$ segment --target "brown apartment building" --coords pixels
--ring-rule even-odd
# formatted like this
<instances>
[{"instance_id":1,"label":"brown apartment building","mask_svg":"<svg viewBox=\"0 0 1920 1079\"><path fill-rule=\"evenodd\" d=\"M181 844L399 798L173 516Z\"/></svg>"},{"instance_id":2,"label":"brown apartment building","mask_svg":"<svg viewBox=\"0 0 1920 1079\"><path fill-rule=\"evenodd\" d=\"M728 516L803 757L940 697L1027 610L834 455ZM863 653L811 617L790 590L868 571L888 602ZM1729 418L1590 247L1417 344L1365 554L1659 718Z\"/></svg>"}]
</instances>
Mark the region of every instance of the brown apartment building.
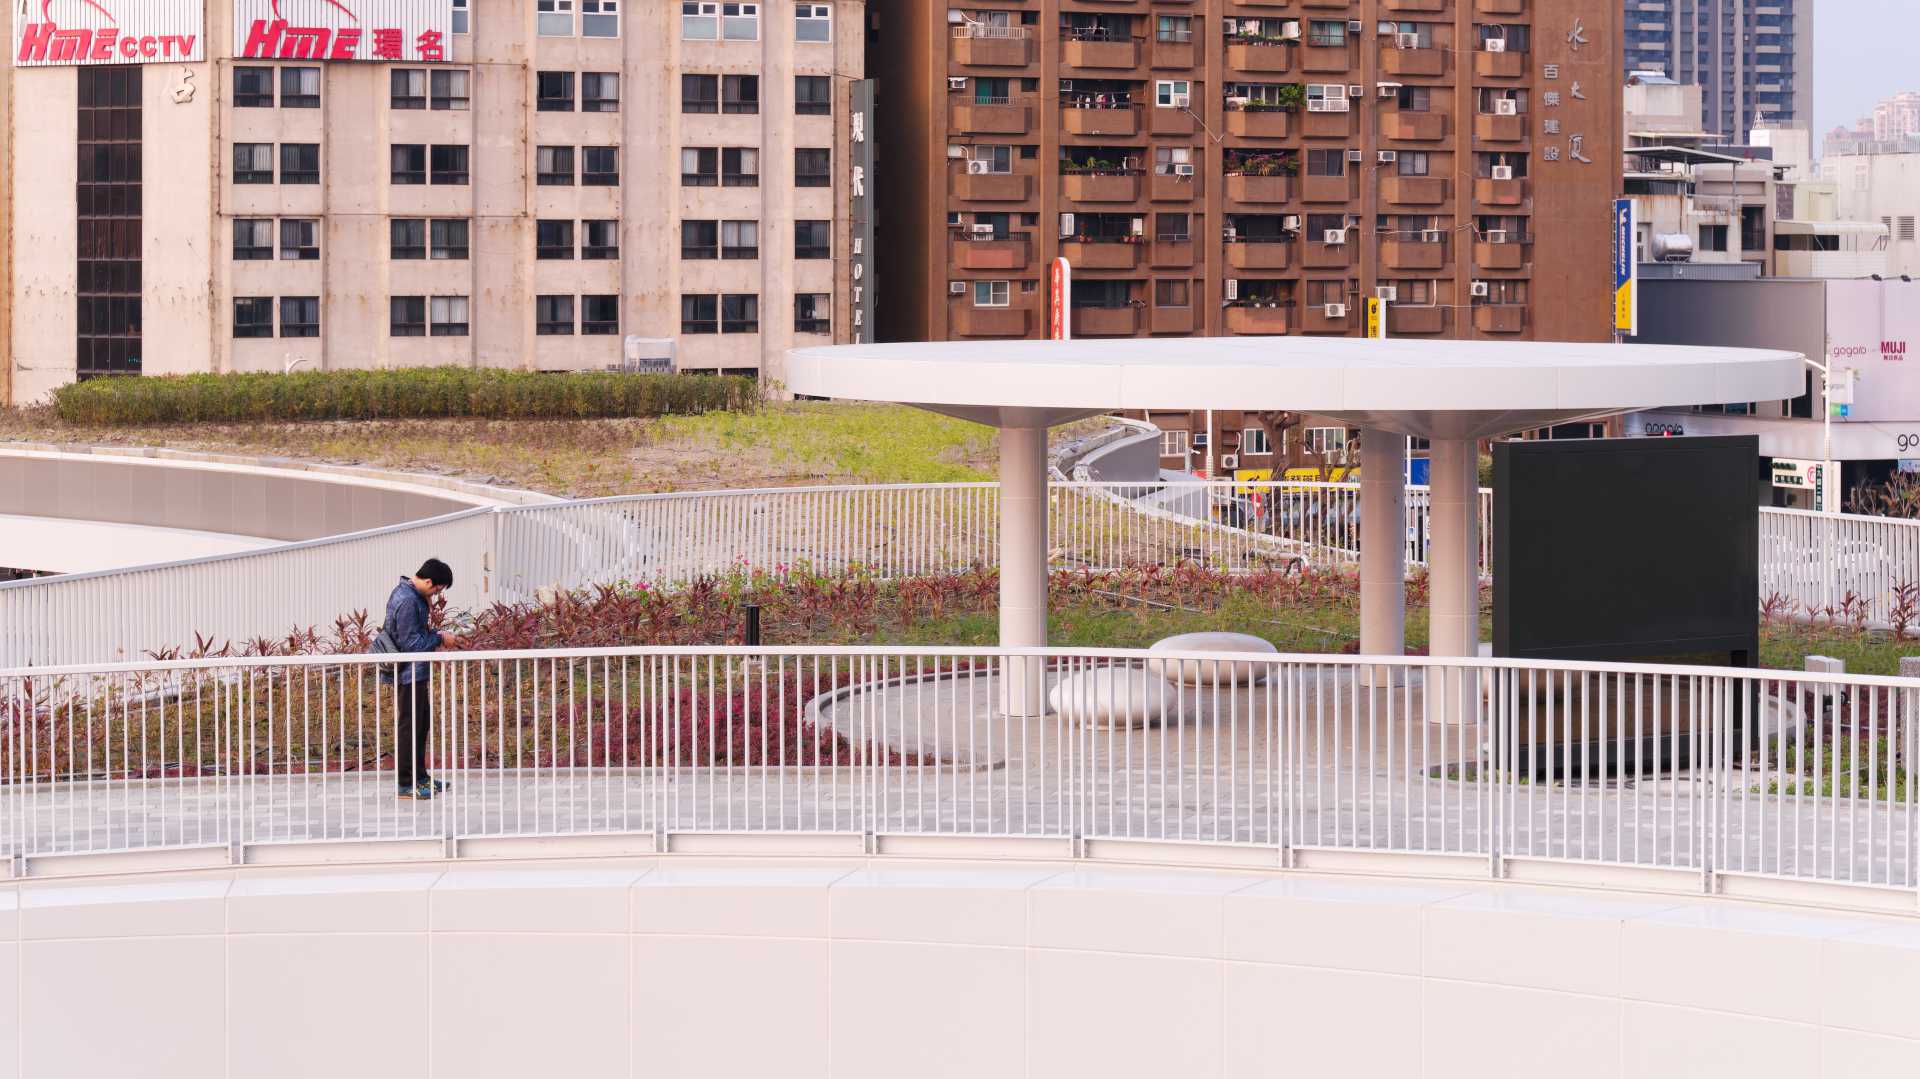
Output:
<instances>
[{"instance_id":1,"label":"brown apartment building","mask_svg":"<svg viewBox=\"0 0 1920 1079\"><path fill-rule=\"evenodd\" d=\"M881 128L879 271L888 288L879 332L894 341L1046 337L1051 260L1071 263L1070 316L1073 336L1363 334L1367 297L1387 299L1387 333L1407 337L1604 340L1610 330L1610 207L1620 185L1620 6L1560 0L973 0L960 8L907 0L871 6L879 27L870 65L879 79ZM1239 427L1215 434L1217 454L1231 452Z\"/></svg>"}]
</instances>

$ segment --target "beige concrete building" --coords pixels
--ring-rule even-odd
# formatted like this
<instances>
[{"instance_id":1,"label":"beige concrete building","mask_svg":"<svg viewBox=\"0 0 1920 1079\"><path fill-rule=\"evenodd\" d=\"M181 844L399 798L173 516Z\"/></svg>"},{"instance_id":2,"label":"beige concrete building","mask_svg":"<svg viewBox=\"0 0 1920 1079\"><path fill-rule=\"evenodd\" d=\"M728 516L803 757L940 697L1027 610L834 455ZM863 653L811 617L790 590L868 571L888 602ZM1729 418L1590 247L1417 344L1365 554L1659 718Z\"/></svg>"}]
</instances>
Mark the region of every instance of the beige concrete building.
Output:
<instances>
[{"instance_id":1,"label":"beige concrete building","mask_svg":"<svg viewBox=\"0 0 1920 1079\"><path fill-rule=\"evenodd\" d=\"M293 28L261 49L247 35L279 32L266 0L159 1L205 38L199 62L8 66L0 103L7 103L0 223L10 223L0 261L6 308L0 352L7 401L32 402L77 376L460 364L547 370L603 369L670 339L679 368L759 373L776 383L787 347L851 340L851 91L864 73L864 0L766 3L592 0L367 0L333 30ZM81 0L52 0L50 19L82 36ZM443 48L438 33L378 29L407 18L450 27ZM39 18L6 4L7 39L25 56L18 19ZM116 47L149 40L120 27ZM96 46L117 31L93 23Z\"/></svg>"}]
</instances>

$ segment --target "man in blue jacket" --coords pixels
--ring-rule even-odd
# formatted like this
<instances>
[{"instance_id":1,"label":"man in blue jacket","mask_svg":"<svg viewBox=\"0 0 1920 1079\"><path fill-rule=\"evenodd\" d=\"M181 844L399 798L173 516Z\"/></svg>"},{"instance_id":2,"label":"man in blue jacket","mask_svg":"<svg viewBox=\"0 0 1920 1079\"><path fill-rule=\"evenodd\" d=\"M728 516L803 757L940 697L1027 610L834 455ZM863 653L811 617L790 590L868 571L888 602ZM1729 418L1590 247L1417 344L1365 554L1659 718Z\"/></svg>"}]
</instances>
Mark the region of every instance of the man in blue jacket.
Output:
<instances>
[{"instance_id":1,"label":"man in blue jacket","mask_svg":"<svg viewBox=\"0 0 1920 1079\"><path fill-rule=\"evenodd\" d=\"M427 775L424 764L431 723L429 663L414 661L382 667L380 682L398 685L395 697L396 773L400 798L428 800L445 787ZM400 653L423 653L458 645L459 637L432 629L429 599L445 592L454 583L450 567L436 558L428 558L413 577L401 577L388 599L382 633L392 651Z\"/></svg>"}]
</instances>

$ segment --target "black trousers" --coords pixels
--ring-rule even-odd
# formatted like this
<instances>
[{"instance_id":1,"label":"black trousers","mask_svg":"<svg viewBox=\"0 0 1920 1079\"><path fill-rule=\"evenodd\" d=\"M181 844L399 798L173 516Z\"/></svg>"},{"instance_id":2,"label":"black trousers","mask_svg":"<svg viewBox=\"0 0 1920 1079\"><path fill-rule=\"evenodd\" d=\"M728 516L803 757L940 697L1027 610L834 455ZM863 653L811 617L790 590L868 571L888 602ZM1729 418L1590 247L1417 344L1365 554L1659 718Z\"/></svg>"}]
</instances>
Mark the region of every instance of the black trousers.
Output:
<instances>
[{"instance_id":1,"label":"black trousers","mask_svg":"<svg viewBox=\"0 0 1920 1079\"><path fill-rule=\"evenodd\" d=\"M431 703L430 678L424 677L412 683L396 686L395 741L396 776L399 788L406 791L431 780L426 771L426 757L431 725Z\"/></svg>"}]
</instances>

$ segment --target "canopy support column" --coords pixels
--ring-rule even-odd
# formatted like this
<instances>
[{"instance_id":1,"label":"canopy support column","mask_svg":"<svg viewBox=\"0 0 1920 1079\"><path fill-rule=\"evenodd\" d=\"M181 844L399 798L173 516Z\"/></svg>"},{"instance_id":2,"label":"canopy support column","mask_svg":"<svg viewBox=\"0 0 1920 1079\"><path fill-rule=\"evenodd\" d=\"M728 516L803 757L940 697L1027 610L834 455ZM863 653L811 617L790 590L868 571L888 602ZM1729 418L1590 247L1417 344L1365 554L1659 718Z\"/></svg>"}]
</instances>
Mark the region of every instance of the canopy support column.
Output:
<instances>
[{"instance_id":1,"label":"canopy support column","mask_svg":"<svg viewBox=\"0 0 1920 1079\"><path fill-rule=\"evenodd\" d=\"M1001 647L1041 647L1047 645L1047 535L1048 495L1045 427L999 427L1000 471L1000 638ZM1003 711L1012 717L1034 717L1046 714L1045 663L1039 659L1007 659L1001 670Z\"/></svg>"},{"instance_id":2,"label":"canopy support column","mask_svg":"<svg viewBox=\"0 0 1920 1079\"><path fill-rule=\"evenodd\" d=\"M1405 654L1406 485L1407 437L1390 431L1369 428L1362 430L1360 532L1361 654L1400 656Z\"/></svg>"}]
</instances>

